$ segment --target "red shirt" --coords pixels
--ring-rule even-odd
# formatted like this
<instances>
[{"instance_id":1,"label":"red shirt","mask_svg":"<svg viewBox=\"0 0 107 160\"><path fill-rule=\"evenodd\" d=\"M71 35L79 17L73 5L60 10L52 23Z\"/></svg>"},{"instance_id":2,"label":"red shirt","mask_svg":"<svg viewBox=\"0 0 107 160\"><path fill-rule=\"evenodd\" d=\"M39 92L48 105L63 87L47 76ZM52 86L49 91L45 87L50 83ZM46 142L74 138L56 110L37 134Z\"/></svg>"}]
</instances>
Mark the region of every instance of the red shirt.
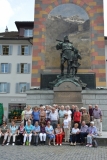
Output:
<instances>
[{"instance_id":1,"label":"red shirt","mask_svg":"<svg viewBox=\"0 0 107 160\"><path fill-rule=\"evenodd\" d=\"M74 113L74 122L80 122L81 117L81 113L76 111Z\"/></svg>"}]
</instances>

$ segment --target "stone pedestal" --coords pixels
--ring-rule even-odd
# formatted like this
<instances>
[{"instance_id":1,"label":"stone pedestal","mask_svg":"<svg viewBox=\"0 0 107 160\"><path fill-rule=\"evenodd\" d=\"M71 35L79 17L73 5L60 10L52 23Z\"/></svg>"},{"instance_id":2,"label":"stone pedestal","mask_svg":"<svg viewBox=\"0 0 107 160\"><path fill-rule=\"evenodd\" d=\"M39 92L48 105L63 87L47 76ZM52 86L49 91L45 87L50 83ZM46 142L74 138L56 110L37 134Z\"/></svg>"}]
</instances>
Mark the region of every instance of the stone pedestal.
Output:
<instances>
[{"instance_id":1,"label":"stone pedestal","mask_svg":"<svg viewBox=\"0 0 107 160\"><path fill-rule=\"evenodd\" d=\"M63 82L63 83L58 86L59 87L54 87L54 103L60 105L68 105L72 106L73 104L78 106L79 108L83 106L82 101L81 93L82 89L81 87L75 85L74 83L70 82Z\"/></svg>"}]
</instances>

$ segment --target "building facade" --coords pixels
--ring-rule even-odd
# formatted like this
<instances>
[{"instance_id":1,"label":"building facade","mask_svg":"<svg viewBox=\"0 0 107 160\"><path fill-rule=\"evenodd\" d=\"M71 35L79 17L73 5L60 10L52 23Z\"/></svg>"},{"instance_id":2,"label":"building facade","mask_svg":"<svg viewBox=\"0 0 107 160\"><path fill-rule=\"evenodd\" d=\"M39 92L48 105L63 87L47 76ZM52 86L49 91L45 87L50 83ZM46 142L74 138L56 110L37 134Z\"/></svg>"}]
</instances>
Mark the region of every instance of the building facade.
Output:
<instances>
[{"instance_id":1,"label":"building facade","mask_svg":"<svg viewBox=\"0 0 107 160\"><path fill-rule=\"evenodd\" d=\"M47 21L49 17L50 14L53 13L55 14L54 9L58 7L66 4L73 5L75 4L77 7L81 7L88 16L89 17L90 25L89 35L90 39L90 49L89 53L90 55L88 59L85 63L84 64L88 63L88 60L90 61L90 67L86 69L85 65L77 72L82 73L95 73L96 75L96 86L99 87L106 87L106 76L105 63L106 65L105 58L105 49L104 30L103 9L103 1L99 0L90 0L86 1L74 0L42 0L38 1L35 1L34 27L33 50L32 63L32 74L31 85L34 86L40 86L40 78L42 73L48 73L46 74L55 73L60 73L60 70L57 68L49 66L50 67L46 67L46 65L50 63L49 59L50 57L51 51L48 55L46 49L48 49L47 42L50 44L52 41L52 44L54 40L57 36L54 38L54 33L53 36L50 36L50 39L47 39L48 31ZM59 61L59 56L54 62L54 57L51 62L57 65ZM50 24L51 28L52 29L54 25L54 22L52 26L52 24ZM81 40L85 40L84 36ZM54 30L55 35L56 34L56 30ZM51 48L53 49L56 47L54 46ZM57 25L58 24L58 20L56 24ZM56 17L58 18L57 14ZM80 30L78 31L81 31L81 27Z\"/></svg>"},{"instance_id":2,"label":"building facade","mask_svg":"<svg viewBox=\"0 0 107 160\"><path fill-rule=\"evenodd\" d=\"M32 58L32 47L33 27L33 22L15 22L18 30L18 32L9 32L7 31L3 33L0 33L0 103L2 103L4 108L4 113L7 118L12 119L17 118L15 119L20 119L20 113L26 105L26 91L30 89L31 83L31 78Z\"/></svg>"}]
</instances>

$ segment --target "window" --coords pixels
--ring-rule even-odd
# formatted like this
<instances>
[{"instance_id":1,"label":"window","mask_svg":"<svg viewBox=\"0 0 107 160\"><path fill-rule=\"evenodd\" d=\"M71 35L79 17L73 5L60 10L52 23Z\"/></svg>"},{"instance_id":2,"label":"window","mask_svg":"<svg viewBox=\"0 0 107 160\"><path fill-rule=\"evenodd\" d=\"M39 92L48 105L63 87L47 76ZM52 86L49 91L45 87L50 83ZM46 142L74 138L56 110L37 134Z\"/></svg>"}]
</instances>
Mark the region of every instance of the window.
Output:
<instances>
[{"instance_id":1,"label":"window","mask_svg":"<svg viewBox=\"0 0 107 160\"><path fill-rule=\"evenodd\" d=\"M0 45L0 55L12 55L12 52L13 46L9 45Z\"/></svg>"},{"instance_id":2,"label":"window","mask_svg":"<svg viewBox=\"0 0 107 160\"><path fill-rule=\"evenodd\" d=\"M18 46L18 50L17 54L20 55L31 55L32 53L32 46L30 45L20 45Z\"/></svg>"},{"instance_id":3,"label":"window","mask_svg":"<svg viewBox=\"0 0 107 160\"><path fill-rule=\"evenodd\" d=\"M1 83L0 84L0 93L9 93L10 91L10 84L8 83L3 82Z\"/></svg>"},{"instance_id":4,"label":"window","mask_svg":"<svg viewBox=\"0 0 107 160\"><path fill-rule=\"evenodd\" d=\"M4 73L8 73L8 63L2 63L1 66L1 72Z\"/></svg>"},{"instance_id":5,"label":"window","mask_svg":"<svg viewBox=\"0 0 107 160\"><path fill-rule=\"evenodd\" d=\"M26 83L20 83L19 86L19 92L22 93L26 92Z\"/></svg>"},{"instance_id":6,"label":"window","mask_svg":"<svg viewBox=\"0 0 107 160\"><path fill-rule=\"evenodd\" d=\"M33 30L31 29L25 29L24 32L24 37L33 37Z\"/></svg>"},{"instance_id":7,"label":"window","mask_svg":"<svg viewBox=\"0 0 107 160\"><path fill-rule=\"evenodd\" d=\"M17 73L30 73L30 64L24 63L19 63L21 64L17 64Z\"/></svg>"},{"instance_id":8,"label":"window","mask_svg":"<svg viewBox=\"0 0 107 160\"><path fill-rule=\"evenodd\" d=\"M27 68L28 70L27 65L28 64L23 63L20 64L21 69L21 73L27 73Z\"/></svg>"},{"instance_id":9,"label":"window","mask_svg":"<svg viewBox=\"0 0 107 160\"><path fill-rule=\"evenodd\" d=\"M20 82L21 83L16 83L16 93L24 93L28 90L30 89L30 83Z\"/></svg>"},{"instance_id":10,"label":"window","mask_svg":"<svg viewBox=\"0 0 107 160\"><path fill-rule=\"evenodd\" d=\"M3 54L4 55L9 55L9 46L2 46Z\"/></svg>"},{"instance_id":11,"label":"window","mask_svg":"<svg viewBox=\"0 0 107 160\"><path fill-rule=\"evenodd\" d=\"M11 64L9 63L1 63L1 65L0 72L3 73L10 73L11 71Z\"/></svg>"},{"instance_id":12,"label":"window","mask_svg":"<svg viewBox=\"0 0 107 160\"><path fill-rule=\"evenodd\" d=\"M27 46L21 46L21 55L29 55L29 47Z\"/></svg>"}]
</instances>

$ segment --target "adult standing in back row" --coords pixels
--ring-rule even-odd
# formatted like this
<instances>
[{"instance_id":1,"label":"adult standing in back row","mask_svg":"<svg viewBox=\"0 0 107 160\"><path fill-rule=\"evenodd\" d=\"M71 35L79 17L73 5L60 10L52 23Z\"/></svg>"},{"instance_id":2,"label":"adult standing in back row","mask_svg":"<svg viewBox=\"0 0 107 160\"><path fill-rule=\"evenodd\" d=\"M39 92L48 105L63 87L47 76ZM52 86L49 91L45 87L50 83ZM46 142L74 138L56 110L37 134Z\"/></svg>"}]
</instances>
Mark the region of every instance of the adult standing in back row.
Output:
<instances>
[{"instance_id":1,"label":"adult standing in back row","mask_svg":"<svg viewBox=\"0 0 107 160\"><path fill-rule=\"evenodd\" d=\"M100 136L102 135L102 113L101 109L98 108L98 105L95 105L95 107L93 111L93 115L94 123L97 129L99 137Z\"/></svg>"}]
</instances>

